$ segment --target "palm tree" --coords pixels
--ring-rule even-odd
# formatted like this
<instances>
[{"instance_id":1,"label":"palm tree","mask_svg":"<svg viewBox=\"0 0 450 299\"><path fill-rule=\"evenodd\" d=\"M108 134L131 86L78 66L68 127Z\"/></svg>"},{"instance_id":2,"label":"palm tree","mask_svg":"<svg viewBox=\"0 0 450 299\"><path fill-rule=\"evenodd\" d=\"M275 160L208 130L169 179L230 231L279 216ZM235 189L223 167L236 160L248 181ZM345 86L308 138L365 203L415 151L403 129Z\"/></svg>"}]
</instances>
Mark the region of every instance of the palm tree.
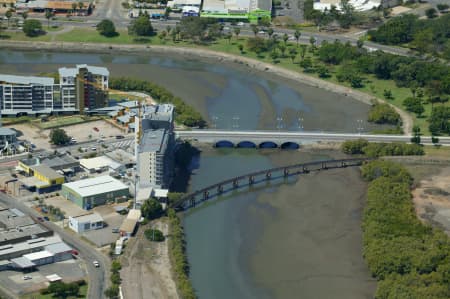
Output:
<instances>
[{"instance_id":1,"label":"palm tree","mask_svg":"<svg viewBox=\"0 0 450 299\"><path fill-rule=\"evenodd\" d=\"M304 58L306 53L307 45L302 44L301 46L300 44L300 54L303 61Z\"/></svg>"},{"instance_id":2,"label":"palm tree","mask_svg":"<svg viewBox=\"0 0 450 299\"><path fill-rule=\"evenodd\" d=\"M232 36L232 35L233 34L229 32L225 34L225 39L227 39L230 44Z\"/></svg>"},{"instance_id":3,"label":"palm tree","mask_svg":"<svg viewBox=\"0 0 450 299\"><path fill-rule=\"evenodd\" d=\"M290 48L289 52L291 60L292 60L292 63L294 63L294 61L297 55L297 51L296 48Z\"/></svg>"},{"instance_id":4,"label":"palm tree","mask_svg":"<svg viewBox=\"0 0 450 299\"><path fill-rule=\"evenodd\" d=\"M254 24L252 24L250 25L253 32L256 38L256 36L259 30L258 26Z\"/></svg>"},{"instance_id":5,"label":"palm tree","mask_svg":"<svg viewBox=\"0 0 450 299\"><path fill-rule=\"evenodd\" d=\"M316 39L312 36L311 36L309 41L311 45L311 50L313 51L315 48Z\"/></svg>"},{"instance_id":6,"label":"palm tree","mask_svg":"<svg viewBox=\"0 0 450 299\"><path fill-rule=\"evenodd\" d=\"M269 36L269 38L272 37L273 33L274 35L274 30L271 28L270 27L267 31L267 33Z\"/></svg>"},{"instance_id":7,"label":"palm tree","mask_svg":"<svg viewBox=\"0 0 450 299\"><path fill-rule=\"evenodd\" d=\"M301 34L301 33L298 29L294 32L294 36L297 42L297 48L298 46L299 41Z\"/></svg>"},{"instance_id":8,"label":"palm tree","mask_svg":"<svg viewBox=\"0 0 450 299\"><path fill-rule=\"evenodd\" d=\"M234 27L234 29L233 30L236 37L237 40L240 33L240 28L238 27Z\"/></svg>"},{"instance_id":9,"label":"palm tree","mask_svg":"<svg viewBox=\"0 0 450 299\"><path fill-rule=\"evenodd\" d=\"M48 24L48 28L50 27L49 24L50 24L50 20L53 16L53 12L50 10L46 10L45 15L46 20L47 18Z\"/></svg>"},{"instance_id":10,"label":"palm tree","mask_svg":"<svg viewBox=\"0 0 450 299\"><path fill-rule=\"evenodd\" d=\"M76 12L77 8L77 3L73 2L71 6L72 6L72 9L74 13Z\"/></svg>"},{"instance_id":11,"label":"palm tree","mask_svg":"<svg viewBox=\"0 0 450 299\"><path fill-rule=\"evenodd\" d=\"M6 19L7 17L8 23L8 28L10 24L10 19L12 16L12 10L8 10L5 14Z\"/></svg>"},{"instance_id":12,"label":"palm tree","mask_svg":"<svg viewBox=\"0 0 450 299\"><path fill-rule=\"evenodd\" d=\"M285 45L286 45L289 38L288 34L285 33L283 36L283 40Z\"/></svg>"},{"instance_id":13,"label":"palm tree","mask_svg":"<svg viewBox=\"0 0 450 299\"><path fill-rule=\"evenodd\" d=\"M280 44L278 47L278 48L281 52L282 54L282 58L286 57L285 56L286 46L285 44Z\"/></svg>"}]
</instances>

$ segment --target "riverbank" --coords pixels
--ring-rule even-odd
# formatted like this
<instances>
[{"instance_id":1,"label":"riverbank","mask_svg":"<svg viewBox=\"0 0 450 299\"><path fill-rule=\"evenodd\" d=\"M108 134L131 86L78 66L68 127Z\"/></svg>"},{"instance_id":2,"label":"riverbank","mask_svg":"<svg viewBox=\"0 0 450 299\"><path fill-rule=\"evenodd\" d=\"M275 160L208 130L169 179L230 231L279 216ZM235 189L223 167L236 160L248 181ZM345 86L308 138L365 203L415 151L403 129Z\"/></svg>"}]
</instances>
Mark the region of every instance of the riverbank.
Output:
<instances>
[{"instance_id":1,"label":"riverbank","mask_svg":"<svg viewBox=\"0 0 450 299\"><path fill-rule=\"evenodd\" d=\"M0 49L36 51L66 52L97 53L101 54L104 53L110 54L117 53L140 53L144 54L153 53L171 54L179 56L192 57L193 55L199 58L217 60L223 63L230 63L242 65L249 68L269 74L292 80L349 97L356 100L370 105L375 100L379 102L386 102L385 100L351 88L326 81L295 71L269 63L238 55L210 50L201 48L157 45L139 45L92 43L58 42L51 43L47 42L9 41L3 41L0 44ZM395 108L402 118L402 125L404 133L408 134L412 131L413 121L412 117L406 112L392 104L387 103Z\"/></svg>"}]
</instances>

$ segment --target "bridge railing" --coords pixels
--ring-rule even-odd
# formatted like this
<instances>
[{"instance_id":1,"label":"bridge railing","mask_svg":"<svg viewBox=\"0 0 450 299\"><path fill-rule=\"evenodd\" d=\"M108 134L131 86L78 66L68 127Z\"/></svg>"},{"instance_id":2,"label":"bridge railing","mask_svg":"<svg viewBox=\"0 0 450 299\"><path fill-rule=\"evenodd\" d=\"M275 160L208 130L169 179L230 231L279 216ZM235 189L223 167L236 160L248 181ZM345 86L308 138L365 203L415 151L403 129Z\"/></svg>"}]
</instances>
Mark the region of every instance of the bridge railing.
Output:
<instances>
[{"instance_id":1,"label":"bridge railing","mask_svg":"<svg viewBox=\"0 0 450 299\"><path fill-rule=\"evenodd\" d=\"M339 167L356 166L361 165L362 163L375 159L371 158L350 158L346 159L326 160L303 163L272 168L249 173L221 181L190 193L186 195L179 200L170 205L172 208L177 209L184 207L185 203L195 200L195 197L202 194L209 194L209 192L228 184L235 184L240 181L264 175L268 178L267 174L271 174L273 172L278 172L282 171L287 175L291 169L301 169L303 170L294 174L299 174L315 170L333 168ZM315 166L322 166L318 169L309 169Z\"/></svg>"}]
</instances>

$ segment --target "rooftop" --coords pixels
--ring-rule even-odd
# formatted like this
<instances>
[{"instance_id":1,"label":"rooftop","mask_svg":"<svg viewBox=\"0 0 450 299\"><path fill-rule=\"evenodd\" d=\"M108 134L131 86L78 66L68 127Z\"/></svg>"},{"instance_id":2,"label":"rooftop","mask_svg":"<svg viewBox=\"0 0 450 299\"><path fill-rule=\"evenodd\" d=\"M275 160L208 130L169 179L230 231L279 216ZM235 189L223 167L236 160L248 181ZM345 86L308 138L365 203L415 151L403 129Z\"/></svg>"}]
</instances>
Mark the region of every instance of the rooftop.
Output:
<instances>
[{"instance_id":1,"label":"rooftop","mask_svg":"<svg viewBox=\"0 0 450 299\"><path fill-rule=\"evenodd\" d=\"M164 152L164 150L167 144L168 136L167 131L164 129L159 129L157 130L148 130L144 131L143 135L142 135L140 144L139 145L139 153L148 152Z\"/></svg>"},{"instance_id":2,"label":"rooftop","mask_svg":"<svg viewBox=\"0 0 450 299\"><path fill-rule=\"evenodd\" d=\"M254 1L250 0L204 0L202 10L207 12L226 13L238 13L236 12L247 13L259 9L264 10L271 11L272 5L272 0L258 0Z\"/></svg>"},{"instance_id":3,"label":"rooftop","mask_svg":"<svg viewBox=\"0 0 450 299\"><path fill-rule=\"evenodd\" d=\"M0 213L0 229L6 229L6 230L14 228L14 229L18 227L31 225L35 223L29 216L25 215L19 215L12 210L1 210Z\"/></svg>"},{"instance_id":4,"label":"rooftop","mask_svg":"<svg viewBox=\"0 0 450 299\"><path fill-rule=\"evenodd\" d=\"M26 76L20 76L4 74L0 74L0 83L2 82L14 84L21 84L26 85L30 84L43 85L53 85L54 83L54 79L49 77Z\"/></svg>"},{"instance_id":5,"label":"rooftop","mask_svg":"<svg viewBox=\"0 0 450 299\"><path fill-rule=\"evenodd\" d=\"M97 213L90 213L92 214L87 214L74 217L69 217L73 219L74 219L80 223L95 222L102 222L104 221L102 217Z\"/></svg>"},{"instance_id":6,"label":"rooftop","mask_svg":"<svg viewBox=\"0 0 450 299\"><path fill-rule=\"evenodd\" d=\"M91 73L97 75L105 76L109 76L109 72L107 68L104 67L90 66L86 64L75 65L77 66L74 68L67 68L65 67L59 68L59 75L62 77L73 77L77 76L78 73L81 68L85 68Z\"/></svg>"},{"instance_id":7,"label":"rooftop","mask_svg":"<svg viewBox=\"0 0 450 299\"><path fill-rule=\"evenodd\" d=\"M86 179L74 182L62 184L64 186L71 189L75 192L79 194L80 196L85 197L94 195L108 192L124 190L128 190L128 186L110 176L101 176L93 178Z\"/></svg>"},{"instance_id":8,"label":"rooftop","mask_svg":"<svg viewBox=\"0 0 450 299\"><path fill-rule=\"evenodd\" d=\"M115 170L121 167L121 164L117 162L106 156L101 156L97 157L84 159L80 159L80 165L86 169L92 170L95 169L100 169L108 167Z\"/></svg>"},{"instance_id":9,"label":"rooftop","mask_svg":"<svg viewBox=\"0 0 450 299\"><path fill-rule=\"evenodd\" d=\"M29 251L27 252L39 250L51 244L58 243L62 242L61 238L57 235L54 235L49 237L43 238L37 238L14 244L10 244L2 246L0 246L0 259L3 259L4 256L9 256L12 254L16 253L20 255L25 251Z\"/></svg>"},{"instance_id":10,"label":"rooftop","mask_svg":"<svg viewBox=\"0 0 450 299\"><path fill-rule=\"evenodd\" d=\"M31 238L31 236L43 233L48 232L48 230L38 224L32 224L30 225L22 226L4 231L0 232L0 242L5 242L7 243L14 242L14 240L25 237L27 237Z\"/></svg>"},{"instance_id":11,"label":"rooftop","mask_svg":"<svg viewBox=\"0 0 450 299\"><path fill-rule=\"evenodd\" d=\"M1 127L0 130L0 136L3 136L16 135L16 131L13 130L9 128Z\"/></svg>"},{"instance_id":12,"label":"rooftop","mask_svg":"<svg viewBox=\"0 0 450 299\"><path fill-rule=\"evenodd\" d=\"M36 260L42 259L45 258L52 257L55 255L45 250L44 251L40 251L28 254L23 255L23 257L31 261L32 262Z\"/></svg>"},{"instance_id":13,"label":"rooftop","mask_svg":"<svg viewBox=\"0 0 450 299\"><path fill-rule=\"evenodd\" d=\"M41 165L33 166L32 165L32 169L36 172L40 173L41 174L50 180L55 180L59 178L64 178L64 176L59 174L54 170L48 166L47 165L39 164Z\"/></svg>"},{"instance_id":14,"label":"rooftop","mask_svg":"<svg viewBox=\"0 0 450 299\"><path fill-rule=\"evenodd\" d=\"M124 164L132 164L136 162L135 160L135 156L132 154L122 149L115 149L115 150L104 154L106 155L106 156L119 163Z\"/></svg>"},{"instance_id":15,"label":"rooftop","mask_svg":"<svg viewBox=\"0 0 450 299\"><path fill-rule=\"evenodd\" d=\"M72 251L72 248L67 245L67 244L63 242L58 242L60 243L55 243L47 246L46 245L45 250L55 255L61 253L69 252Z\"/></svg>"}]
</instances>

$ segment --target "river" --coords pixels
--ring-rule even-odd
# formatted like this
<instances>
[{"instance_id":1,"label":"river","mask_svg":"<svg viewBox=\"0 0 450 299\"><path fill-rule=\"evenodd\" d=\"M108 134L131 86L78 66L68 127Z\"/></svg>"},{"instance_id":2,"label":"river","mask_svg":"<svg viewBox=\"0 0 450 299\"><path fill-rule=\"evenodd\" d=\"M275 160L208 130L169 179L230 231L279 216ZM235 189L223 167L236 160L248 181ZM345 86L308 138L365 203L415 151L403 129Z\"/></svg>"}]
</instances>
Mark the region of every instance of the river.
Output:
<instances>
[{"instance_id":1,"label":"river","mask_svg":"<svg viewBox=\"0 0 450 299\"><path fill-rule=\"evenodd\" d=\"M385 127L366 122L369 105L341 95L253 70L237 64L217 64L216 61L182 56L170 58L155 54L151 56L122 54L51 53L1 50L0 55L0 73L23 74L27 75L53 72L57 72L58 67L83 63L107 66L113 76L123 76L147 79L164 86L199 110L213 128L236 129L272 129L340 132L367 132ZM358 120L364 121L361 125Z\"/></svg>"},{"instance_id":2,"label":"river","mask_svg":"<svg viewBox=\"0 0 450 299\"><path fill-rule=\"evenodd\" d=\"M190 211L183 217L187 240L187 252L191 267L191 279L200 298L344 298L348 299L373 298L375 283L371 278L362 256L361 221L361 214L366 188L355 167L311 174L290 180L283 185L281 180L254 187L251 193L245 189L237 194L231 194ZM239 174L276 166L327 159L339 155L335 152L316 150L284 151L266 151L257 153L250 150L220 150L204 149L199 158L198 167L193 173L189 187L191 191Z\"/></svg>"},{"instance_id":3,"label":"river","mask_svg":"<svg viewBox=\"0 0 450 299\"><path fill-rule=\"evenodd\" d=\"M373 298L375 282L371 279L362 256L360 226L365 187L356 169L343 169L308 175L297 179L290 179L288 183L273 182L268 186L260 186L249 192L233 194L191 211L184 218L192 282L200 298ZM107 66L113 76L126 76L147 79L164 86L199 110L210 123L211 127L235 129L272 129L347 132L367 131L382 128L365 122L369 106L344 96L251 70L243 66L220 64L206 60L199 61L190 57L167 58L160 55L147 56L118 54L51 53L1 50L0 55L0 73L24 74L28 75L46 72L56 72L58 67L83 63ZM232 176L273 166L323 159L339 155L335 152L302 149L298 151L215 150L203 148L195 169L188 184L190 191ZM363 120L363 125L358 124L358 120Z\"/></svg>"}]
</instances>

